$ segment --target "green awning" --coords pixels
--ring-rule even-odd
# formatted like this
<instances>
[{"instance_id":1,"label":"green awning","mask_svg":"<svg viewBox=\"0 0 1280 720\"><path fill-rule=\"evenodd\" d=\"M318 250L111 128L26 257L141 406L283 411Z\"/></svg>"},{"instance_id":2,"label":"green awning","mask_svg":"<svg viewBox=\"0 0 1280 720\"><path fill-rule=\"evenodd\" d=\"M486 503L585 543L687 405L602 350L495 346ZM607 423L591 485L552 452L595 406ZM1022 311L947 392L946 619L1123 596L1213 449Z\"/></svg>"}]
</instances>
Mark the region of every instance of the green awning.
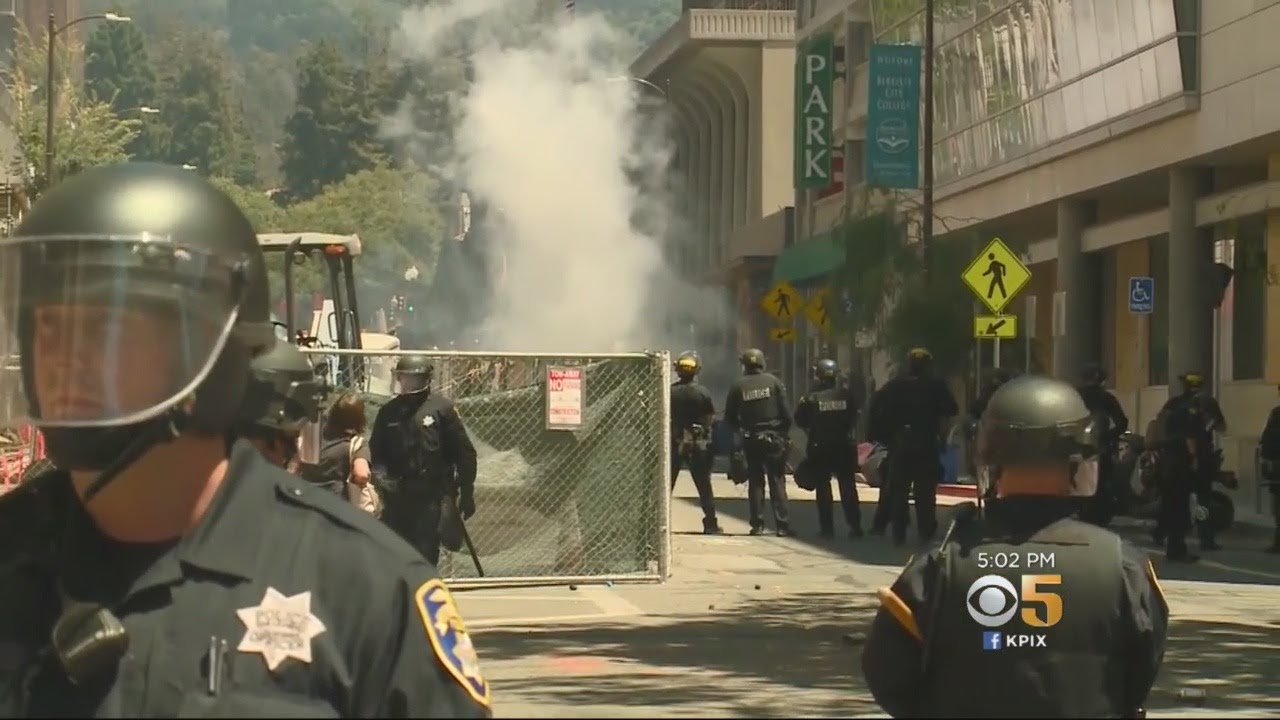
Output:
<instances>
[{"instance_id":1,"label":"green awning","mask_svg":"<svg viewBox=\"0 0 1280 720\"><path fill-rule=\"evenodd\" d=\"M798 242L784 249L775 260L772 277L773 284L784 281L794 285L824 278L832 272L842 267L845 261L845 252L841 237L834 233L824 233Z\"/></svg>"}]
</instances>

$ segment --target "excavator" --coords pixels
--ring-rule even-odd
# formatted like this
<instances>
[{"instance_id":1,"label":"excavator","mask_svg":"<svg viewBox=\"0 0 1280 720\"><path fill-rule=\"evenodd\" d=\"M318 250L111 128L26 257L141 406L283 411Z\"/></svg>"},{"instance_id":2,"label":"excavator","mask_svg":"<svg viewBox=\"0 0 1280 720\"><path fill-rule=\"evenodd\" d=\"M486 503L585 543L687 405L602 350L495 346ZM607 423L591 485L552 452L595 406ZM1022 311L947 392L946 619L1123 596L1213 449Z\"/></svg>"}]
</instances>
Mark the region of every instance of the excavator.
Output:
<instances>
[{"instance_id":1,"label":"excavator","mask_svg":"<svg viewBox=\"0 0 1280 720\"><path fill-rule=\"evenodd\" d=\"M315 232L258 234L259 243L270 264L274 264L273 255L282 255L285 303L285 319L276 323L291 343L312 349L366 349L379 351L398 350L401 342L393 335L362 330L354 274L355 261L362 253L362 244L358 235L343 235ZM317 374L325 378L333 387L344 387L367 393L390 394L392 372L388 362L393 357L349 355L327 356L320 354L315 357ZM313 311L310 328L296 327L297 269L309 265L319 266L327 280L329 299L325 300L321 309Z\"/></svg>"}]
</instances>

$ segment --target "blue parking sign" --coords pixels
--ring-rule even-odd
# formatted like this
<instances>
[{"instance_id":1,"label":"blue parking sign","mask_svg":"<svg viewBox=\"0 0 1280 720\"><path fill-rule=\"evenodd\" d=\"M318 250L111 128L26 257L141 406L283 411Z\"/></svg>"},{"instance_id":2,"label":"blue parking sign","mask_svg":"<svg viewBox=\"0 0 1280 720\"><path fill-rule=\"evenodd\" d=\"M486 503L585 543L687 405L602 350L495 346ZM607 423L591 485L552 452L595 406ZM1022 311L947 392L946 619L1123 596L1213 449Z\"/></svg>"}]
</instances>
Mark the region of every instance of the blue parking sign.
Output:
<instances>
[{"instance_id":1,"label":"blue parking sign","mask_svg":"<svg viewBox=\"0 0 1280 720\"><path fill-rule=\"evenodd\" d=\"M1154 302L1155 286L1153 277L1130 277L1129 282L1129 312L1137 314L1151 314L1154 310Z\"/></svg>"}]
</instances>

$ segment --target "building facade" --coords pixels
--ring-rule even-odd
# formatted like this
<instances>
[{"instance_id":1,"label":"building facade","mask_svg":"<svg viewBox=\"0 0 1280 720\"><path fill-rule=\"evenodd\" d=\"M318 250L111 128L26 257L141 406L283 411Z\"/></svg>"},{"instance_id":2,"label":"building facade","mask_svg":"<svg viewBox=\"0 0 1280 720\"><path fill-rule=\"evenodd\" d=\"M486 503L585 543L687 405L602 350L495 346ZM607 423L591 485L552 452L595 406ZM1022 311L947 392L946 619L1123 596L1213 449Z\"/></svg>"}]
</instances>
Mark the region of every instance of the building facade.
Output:
<instances>
[{"instance_id":1,"label":"building facade","mask_svg":"<svg viewBox=\"0 0 1280 720\"><path fill-rule=\"evenodd\" d=\"M1244 513L1267 513L1269 498L1257 479L1254 456L1257 440L1280 383L1280 97L1272 90L1280 78L1280 52L1267 39L1280 28L1280 0L1208 2L1192 0L937 0L935 14L933 161L938 232L1000 237L1023 255L1033 279L1012 306L1029 338L1005 344L1004 363L1021 367L1026 351L1036 367L1073 379L1087 362L1100 362L1109 372L1110 382L1138 431L1143 433L1185 371L1210 375L1230 425L1223 441L1228 466L1243 479L1235 498ZM924 44L922 0L802 0L797 9L798 43L816 32L833 31L849 69L845 113L834 122L845 157L845 200L861 183L859 160L866 142L867 48L872 42ZM837 226L844 201L809 190L796 193L797 245ZM1130 293L1133 278L1150 278L1154 288L1150 313ZM846 92L837 78L835 95Z\"/></svg>"},{"instance_id":2,"label":"building facade","mask_svg":"<svg viewBox=\"0 0 1280 720\"><path fill-rule=\"evenodd\" d=\"M704 309L694 326L688 344L699 349L708 367L735 366L733 358L739 348L755 345L768 348L767 327L758 308L767 289L773 258L784 246L791 230L793 102L795 0L685 0L680 19L633 62L630 73L661 90L670 111L676 148L673 169L681 217L688 223L669 248L669 262L690 282L703 288L707 297L717 297L721 316L710 319ZM770 364L784 363L782 347L769 348Z\"/></svg>"}]
</instances>

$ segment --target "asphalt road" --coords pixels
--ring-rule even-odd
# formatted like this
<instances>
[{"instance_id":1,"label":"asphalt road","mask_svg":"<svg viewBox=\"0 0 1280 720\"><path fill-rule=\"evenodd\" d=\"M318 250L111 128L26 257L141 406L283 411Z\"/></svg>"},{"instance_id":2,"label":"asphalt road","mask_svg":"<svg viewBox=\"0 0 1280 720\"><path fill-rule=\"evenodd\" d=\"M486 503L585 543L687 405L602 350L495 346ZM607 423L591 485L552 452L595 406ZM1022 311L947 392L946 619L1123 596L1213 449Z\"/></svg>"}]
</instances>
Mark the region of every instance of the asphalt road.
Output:
<instances>
[{"instance_id":1,"label":"asphalt road","mask_svg":"<svg viewBox=\"0 0 1280 720\"><path fill-rule=\"evenodd\" d=\"M882 539L823 541L815 537L817 522L811 494L793 491L792 513L800 538L747 537L745 491L718 477L716 487L725 537L703 537L692 483L682 477L672 515L675 529L673 575L666 584L465 590L456 592L492 686L498 717L883 717L866 690L859 670L861 639L876 607L875 589L890 582L915 547L894 548ZM1267 543L1259 532L1234 531L1220 540L1226 547L1197 565L1168 565L1151 549L1173 612L1171 638L1160 678L1149 704L1149 717L1267 717L1280 712L1280 557L1257 551ZM876 491L862 487L864 521L868 527ZM1142 527L1127 529L1126 534L1151 546ZM1200 706L1185 700L1189 690L1204 693Z\"/></svg>"}]
</instances>

